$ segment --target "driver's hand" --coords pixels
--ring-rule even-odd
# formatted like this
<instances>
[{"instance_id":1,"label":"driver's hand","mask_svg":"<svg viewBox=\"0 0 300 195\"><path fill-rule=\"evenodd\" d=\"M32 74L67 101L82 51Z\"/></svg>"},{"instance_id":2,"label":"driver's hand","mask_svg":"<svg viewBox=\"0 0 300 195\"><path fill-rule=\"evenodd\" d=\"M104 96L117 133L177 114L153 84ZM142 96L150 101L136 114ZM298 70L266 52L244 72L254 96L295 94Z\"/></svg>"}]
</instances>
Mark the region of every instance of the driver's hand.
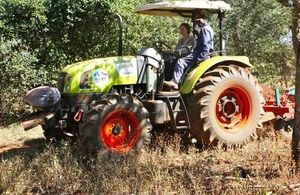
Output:
<instances>
[{"instance_id":1,"label":"driver's hand","mask_svg":"<svg viewBox=\"0 0 300 195\"><path fill-rule=\"evenodd\" d=\"M180 57L181 53L180 50L174 50L173 53L176 57Z\"/></svg>"},{"instance_id":2,"label":"driver's hand","mask_svg":"<svg viewBox=\"0 0 300 195\"><path fill-rule=\"evenodd\" d=\"M173 49L169 49L164 51L167 53L173 54L174 52L174 50Z\"/></svg>"}]
</instances>

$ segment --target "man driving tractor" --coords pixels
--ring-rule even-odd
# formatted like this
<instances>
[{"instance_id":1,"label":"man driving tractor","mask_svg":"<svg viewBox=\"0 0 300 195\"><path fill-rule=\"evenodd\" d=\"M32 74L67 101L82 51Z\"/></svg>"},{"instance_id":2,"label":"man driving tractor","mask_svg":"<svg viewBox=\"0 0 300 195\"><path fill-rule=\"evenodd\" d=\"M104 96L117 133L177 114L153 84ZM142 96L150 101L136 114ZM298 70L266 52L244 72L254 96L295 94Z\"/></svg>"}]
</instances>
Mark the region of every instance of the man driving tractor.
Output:
<instances>
[{"instance_id":1,"label":"man driving tractor","mask_svg":"<svg viewBox=\"0 0 300 195\"><path fill-rule=\"evenodd\" d=\"M206 17L203 13L197 11L193 14L192 18L193 22L195 25L196 29L195 29L197 33L196 46L192 52L188 55L179 59L178 60L175 66L175 68L173 76L171 81L165 81L164 84L166 86L170 89L173 90L178 90L178 85L182 80L185 71L190 67L208 58L209 58L209 52L213 51L214 45L213 39L214 35L214 34L213 30L209 24L208 23ZM197 26L200 27L200 30L197 30Z\"/></svg>"}]
</instances>

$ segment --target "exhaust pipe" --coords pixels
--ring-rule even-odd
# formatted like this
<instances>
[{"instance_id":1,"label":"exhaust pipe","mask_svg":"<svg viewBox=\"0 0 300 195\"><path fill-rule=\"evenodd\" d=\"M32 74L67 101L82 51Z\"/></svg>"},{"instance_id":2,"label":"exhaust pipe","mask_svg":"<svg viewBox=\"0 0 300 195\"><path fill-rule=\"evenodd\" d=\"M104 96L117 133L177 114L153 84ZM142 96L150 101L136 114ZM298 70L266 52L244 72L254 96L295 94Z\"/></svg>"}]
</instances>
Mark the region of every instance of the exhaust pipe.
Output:
<instances>
[{"instance_id":1,"label":"exhaust pipe","mask_svg":"<svg viewBox=\"0 0 300 195\"><path fill-rule=\"evenodd\" d=\"M29 120L25 121L22 122L22 126L25 131L27 131L33 128L38 126L39 125L45 125L47 120L48 120L55 116L53 115L55 114L52 113L48 114L40 114Z\"/></svg>"},{"instance_id":2,"label":"exhaust pipe","mask_svg":"<svg viewBox=\"0 0 300 195\"><path fill-rule=\"evenodd\" d=\"M22 122L23 129L26 131L27 131L33 128L38 126L39 125L44 124L44 119L42 118L38 118L34 119Z\"/></svg>"},{"instance_id":3,"label":"exhaust pipe","mask_svg":"<svg viewBox=\"0 0 300 195\"><path fill-rule=\"evenodd\" d=\"M124 24L122 16L118 14L116 14L117 17L119 21L118 20L119 24L119 34L118 49L118 56L122 56L123 54L123 28Z\"/></svg>"}]
</instances>

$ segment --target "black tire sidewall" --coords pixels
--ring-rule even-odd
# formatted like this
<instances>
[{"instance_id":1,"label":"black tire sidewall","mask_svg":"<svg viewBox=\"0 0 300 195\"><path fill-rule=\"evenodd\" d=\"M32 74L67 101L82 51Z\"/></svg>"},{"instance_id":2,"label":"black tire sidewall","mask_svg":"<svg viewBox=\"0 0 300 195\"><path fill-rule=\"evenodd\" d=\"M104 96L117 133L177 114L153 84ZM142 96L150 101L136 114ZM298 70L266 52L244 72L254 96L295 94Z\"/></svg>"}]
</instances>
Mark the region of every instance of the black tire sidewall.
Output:
<instances>
[{"instance_id":1,"label":"black tire sidewall","mask_svg":"<svg viewBox=\"0 0 300 195\"><path fill-rule=\"evenodd\" d=\"M96 123L97 129L98 131L102 123L110 113L117 110L122 110L120 109L126 110L131 113L135 115L137 120L138 120L139 126L139 135L138 140L133 149L134 150L140 150L142 146L144 141L145 141L143 137L143 125L145 125L145 120L147 120L147 116L142 109L142 107L138 106L138 103L132 100L132 102L120 102L120 101L115 104L108 105L106 109L102 112L101 112L99 116L99 120L97 124ZM98 137L102 147L107 149L106 145L102 142L102 138L101 140L99 136Z\"/></svg>"},{"instance_id":2,"label":"black tire sidewall","mask_svg":"<svg viewBox=\"0 0 300 195\"><path fill-rule=\"evenodd\" d=\"M123 96L123 98L112 98L108 97L108 104L104 105L97 105L93 108L93 112L97 111L96 115L95 113L88 114L86 121L80 131L82 136L83 149L87 146L87 152L92 152L92 154L96 150L100 151L100 153L118 153L115 151L110 149L103 143L99 133L99 129L106 118L111 112L122 109L130 112L135 115L135 116L138 121L140 129L139 135L134 147L132 148L132 152L136 152L140 151L144 144L149 141L150 137L150 132L152 128L148 114L147 109L143 108L141 103L137 100L129 96ZM98 108L101 107L101 109Z\"/></svg>"}]
</instances>

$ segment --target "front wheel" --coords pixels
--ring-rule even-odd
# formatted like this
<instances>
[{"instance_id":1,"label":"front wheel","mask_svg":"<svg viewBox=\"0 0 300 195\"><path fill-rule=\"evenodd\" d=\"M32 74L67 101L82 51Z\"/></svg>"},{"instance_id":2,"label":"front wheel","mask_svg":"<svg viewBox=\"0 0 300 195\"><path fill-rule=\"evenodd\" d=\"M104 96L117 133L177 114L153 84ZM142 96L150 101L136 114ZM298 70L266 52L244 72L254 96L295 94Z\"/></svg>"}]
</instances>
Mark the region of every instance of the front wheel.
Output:
<instances>
[{"instance_id":1,"label":"front wheel","mask_svg":"<svg viewBox=\"0 0 300 195\"><path fill-rule=\"evenodd\" d=\"M210 145L215 139L227 145L236 145L242 143L253 135L255 135L256 128L261 126L260 120L264 112L262 106L264 102L258 82L251 74L249 71L244 68L233 65L229 65L227 66L220 66L208 72L201 78L195 86L192 94L190 94L188 105L190 115L191 127L191 133L197 140L199 142L205 145Z\"/></svg>"},{"instance_id":2,"label":"front wheel","mask_svg":"<svg viewBox=\"0 0 300 195\"><path fill-rule=\"evenodd\" d=\"M88 153L94 153L100 151L100 153L121 154L125 154L134 151L138 152L146 142L150 141L150 132L152 128L147 111L138 100L126 95L108 95L107 97L100 100L92 107L79 131L80 137L81 148Z\"/></svg>"}]
</instances>

